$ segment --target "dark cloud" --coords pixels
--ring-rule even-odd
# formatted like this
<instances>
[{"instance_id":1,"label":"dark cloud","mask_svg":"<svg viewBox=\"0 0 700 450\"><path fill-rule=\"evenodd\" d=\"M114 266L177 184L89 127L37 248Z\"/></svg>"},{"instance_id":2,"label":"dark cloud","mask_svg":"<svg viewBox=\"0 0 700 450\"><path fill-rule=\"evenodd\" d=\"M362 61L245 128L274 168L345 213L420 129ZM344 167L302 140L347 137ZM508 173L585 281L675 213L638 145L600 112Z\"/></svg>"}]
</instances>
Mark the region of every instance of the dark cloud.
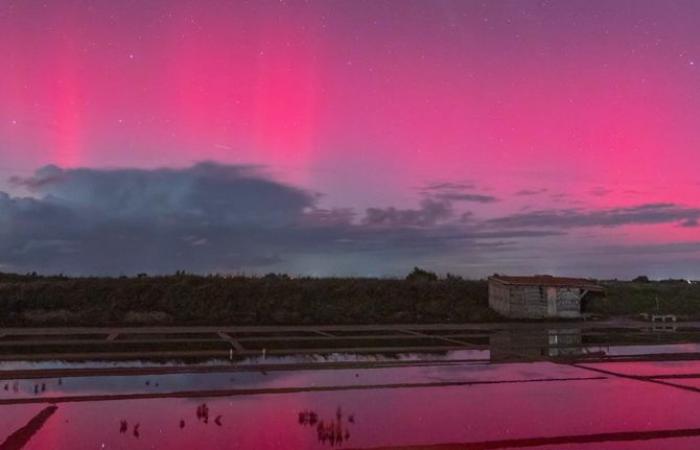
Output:
<instances>
[{"instance_id":1,"label":"dark cloud","mask_svg":"<svg viewBox=\"0 0 700 450\"><path fill-rule=\"evenodd\" d=\"M422 201L419 209L398 209L393 207L385 208L368 208L363 223L366 225L376 227L376 226L396 228L409 227L423 227L432 226L451 218L453 214L452 204L447 200L437 201L430 198L427 198Z\"/></svg>"},{"instance_id":2,"label":"dark cloud","mask_svg":"<svg viewBox=\"0 0 700 450\"><path fill-rule=\"evenodd\" d=\"M64 271L74 273L113 273L139 271L167 272L179 269L222 270L264 265L280 260L280 251L293 242L303 244L304 234L301 230L308 211L314 211L315 196L307 192L269 180L255 168L202 163L186 169L124 170L62 169L52 166L41 169L33 177L12 180L35 192L40 198L19 198L0 193L0 264L22 270Z\"/></svg>"},{"instance_id":3,"label":"dark cloud","mask_svg":"<svg viewBox=\"0 0 700 450\"><path fill-rule=\"evenodd\" d=\"M420 192L428 197L443 201L452 202L463 202L492 203L498 201L499 198L489 195L471 192L477 189L474 184L468 183L442 182L429 184L421 188Z\"/></svg>"},{"instance_id":4,"label":"dark cloud","mask_svg":"<svg viewBox=\"0 0 700 450\"><path fill-rule=\"evenodd\" d=\"M463 202L492 203L498 201L496 197L488 195L478 194L474 194L454 192L442 192L434 195L435 198L448 201Z\"/></svg>"},{"instance_id":5,"label":"dark cloud","mask_svg":"<svg viewBox=\"0 0 700 450\"><path fill-rule=\"evenodd\" d=\"M23 198L0 193L0 266L7 270L76 273L83 274L166 273L181 269L198 272L263 271L268 267L282 268L310 255L325 265L350 253L364 252L388 260L394 259L415 263L415 257L449 253L457 240L462 250L477 248L478 239L498 239L499 235L483 238L454 228L460 223L450 201L426 196L417 209L368 208L361 217L350 209L325 209L317 206L318 195L270 179L257 167L202 163L189 168L144 170L140 169L67 169L51 166L38 170L33 176L13 179L12 183L32 191L35 196ZM509 230L507 236L517 235L517 230Z\"/></svg>"},{"instance_id":6,"label":"dark cloud","mask_svg":"<svg viewBox=\"0 0 700 450\"><path fill-rule=\"evenodd\" d=\"M475 220L475 214L471 211L468 211L461 213L459 217L459 222L463 223L467 223L474 222Z\"/></svg>"},{"instance_id":7,"label":"dark cloud","mask_svg":"<svg viewBox=\"0 0 700 450\"><path fill-rule=\"evenodd\" d=\"M614 191L613 190L603 187L595 187L589 191L589 194L594 196L603 197L608 195L612 193Z\"/></svg>"},{"instance_id":8,"label":"dark cloud","mask_svg":"<svg viewBox=\"0 0 700 450\"><path fill-rule=\"evenodd\" d=\"M476 185L472 183L454 182L437 182L433 183L430 183L422 187L421 191L460 191L471 190L476 189Z\"/></svg>"},{"instance_id":9,"label":"dark cloud","mask_svg":"<svg viewBox=\"0 0 700 450\"><path fill-rule=\"evenodd\" d=\"M11 179L14 184L21 185L44 197L42 203L67 208L72 211L84 211L85 216L99 220L108 218L130 220L157 217L162 221L233 223L265 223L278 224L296 220L305 208L313 206L316 198L308 192L268 180L257 168L250 166L228 166L211 163L201 163L186 169L160 169L154 170L132 169L103 170L85 169L62 169L52 165L42 168L32 177Z\"/></svg>"},{"instance_id":10,"label":"dark cloud","mask_svg":"<svg viewBox=\"0 0 700 450\"><path fill-rule=\"evenodd\" d=\"M527 228L531 227L562 228L591 227L595 226L612 227L625 225L646 224L679 223L690 226L700 218L700 208L689 208L670 203L654 203L622 208L615 208L596 210L586 210L578 208L553 210L542 210L516 214L488 220L487 225L503 228Z\"/></svg>"},{"instance_id":11,"label":"dark cloud","mask_svg":"<svg viewBox=\"0 0 700 450\"><path fill-rule=\"evenodd\" d=\"M197 272L246 272L289 271L293 273L334 274L401 274L417 264L450 271L468 270L474 277L501 270L526 271L550 268L557 249L574 227L667 223L698 226L700 210L671 204L653 204L601 210L568 209L525 212L489 220L480 219L474 212L457 209L457 199L442 195L465 187L455 184L435 185L416 208L369 208L359 213L350 209L320 208L319 195L271 179L258 167L204 163L182 169L135 170L62 169L51 165L36 172L33 176L13 179L12 183L34 193L32 197L19 197L0 192L0 269L11 271L37 271L46 273L95 274L173 273L176 269ZM572 258L570 250L559 256L563 265ZM643 266L631 265L636 272ZM619 250L619 261L626 254Z\"/></svg>"},{"instance_id":12,"label":"dark cloud","mask_svg":"<svg viewBox=\"0 0 700 450\"><path fill-rule=\"evenodd\" d=\"M683 241L679 242L646 244L617 245L595 246L584 250L584 252L600 255L605 254L623 255L627 254L632 255L642 255L657 256L665 254L678 254L683 253L696 254L700 254L700 241Z\"/></svg>"},{"instance_id":13,"label":"dark cloud","mask_svg":"<svg viewBox=\"0 0 700 450\"><path fill-rule=\"evenodd\" d=\"M524 189L520 190L515 193L516 196L532 196L542 194L548 192L548 189L544 188L540 188L542 189Z\"/></svg>"}]
</instances>

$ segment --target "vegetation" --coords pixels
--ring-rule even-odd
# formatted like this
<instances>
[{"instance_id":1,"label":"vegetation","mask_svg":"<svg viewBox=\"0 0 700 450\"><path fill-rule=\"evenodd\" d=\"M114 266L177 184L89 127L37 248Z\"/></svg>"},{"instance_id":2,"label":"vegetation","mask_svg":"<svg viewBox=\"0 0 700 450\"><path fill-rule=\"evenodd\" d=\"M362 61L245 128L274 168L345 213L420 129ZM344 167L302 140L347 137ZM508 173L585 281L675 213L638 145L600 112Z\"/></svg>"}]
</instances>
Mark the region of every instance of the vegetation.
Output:
<instances>
[{"instance_id":1,"label":"vegetation","mask_svg":"<svg viewBox=\"0 0 700 450\"><path fill-rule=\"evenodd\" d=\"M45 325L184 324L275 325L392 323L473 322L498 320L499 316L488 308L488 289L486 281L472 281L453 276L440 280L435 274L417 269L418 276L413 276L406 280L366 278L294 278L284 275L271 274L263 277L225 276L198 276L179 272L175 275L151 277L141 274L137 277L105 278L77 278L0 274L0 325Z\"/></svg>"},{"instance_id":2,"label":"vegetation","mask_svg":"<svg viewBox=\"0 0 700 450\"><path fill-rule=\"evenodd\" d=\"M606 297L590 302L589 311L606 316L635 315L643 313L654 314L675 314L685 319L700 319L700 283L696 282L690 283L684 280L670 280L652 281L645 277L639 277L631 282L617 281L603 282L606 289Z\"/></svg>"},{"instance_id":3,"label":"vegetation","mask_svg":"<svg viewBox=\"0 0 700 450\"><path fill-rule=\"evenodd\" d=\"M438 276L434 272L430 272L417 267L414 267L413 271L406 277L406 280L412 282L433 282L438 280Z\"/></svg>"},{"instance_id":4,"label":"vegetation","mask_svg":"<svg viewBox=\"0 0 700 450\"><path fill-rule=\"evenodd\" d=\"M417 268L404 279L350 278L295 278L282 274L271 274L260 277L230 276L198 276L182 272L169 276L150 276L143 274L133 277L103 278L0 274L0 325L8 326L79 325L136 325L159 324L186 325L206 324L249 325L283 325L482 322L503 320L488 307L488 286L485 280L466 280L452 274L442 279L433 273ZM590 302L588 311L601 316L636 315L640 313L676 314L684 318L700 319L700 284L677 280L652 281L644 276L632 282L616 281L603 282L608 295Z\"/></svg>"}]
</instances>

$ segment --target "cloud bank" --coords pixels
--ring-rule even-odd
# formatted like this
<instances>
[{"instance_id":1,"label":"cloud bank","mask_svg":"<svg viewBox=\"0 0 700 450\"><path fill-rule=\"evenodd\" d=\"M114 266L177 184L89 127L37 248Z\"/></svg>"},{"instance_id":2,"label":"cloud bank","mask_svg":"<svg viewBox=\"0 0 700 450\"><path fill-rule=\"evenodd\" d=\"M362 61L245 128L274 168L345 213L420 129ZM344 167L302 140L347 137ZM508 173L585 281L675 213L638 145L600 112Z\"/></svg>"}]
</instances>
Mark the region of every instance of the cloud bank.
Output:
<instances>
[{"instance_id":1,"label":"cloud bank","mask_svg":"<svg viewBox=\"0 0 700 450\"><path fill-rule=\"evenodd\" d=\"M626 225L643 225L673 223L677 223L685 227L697 226L698 219L700 219L700 208L692 208L684 207L671 203L653 203L621 208L614 208L595 210L587 210L579 208L551 210L542 210L510 215L489 220L487 224L492 226L505 228L524 227L568 228L587 227L616 227Z\"/></svg>"},{"instance_id":2,"label":"cloud bank","mask_svg":"<svg viewBox=\"0 0 700 450\"><path fill-rule=\"evenodd\" d=\"M449 248L448 241L460 240L461 245L477 247L478 235L456 234L453 229L455 215L451 201L425 198L418 209L368 208L361 216L348 209L324 209L317 206L319 195L272 180L256 167L201 163L188 168L147 170L141 169L64 169L54 166L43 167L30 177L11 179L14 185L32 191L33 197L15 197L0 192L0 267L10 270L72 273L76 274L165 273L181 270L200 272L263 271L269 267L278 268L313 254L331 264L333 259L360 252L384 259L416 258L429 253L439 253Z\"/></svg>"},{"instance_id":3,"label":"cloud bank","mask_svg":"<svg viewBox=\"0 0 700 450\"><path fill-rule=\"evenodd\" d=\"M474 186L462 183L437 183L421 189L422 199L417 208L371 207L359 212L351 209L319 207L319 195L269 178L260 167L224 165L208 162L181 169L65 169L54 166L44 167L28 178L12 178L11 183L32 193L25 197L0 192L0 271L109 275L147 273L171 273L177 270L211 273L286 271L322 275L340 274L367 275L401 274L416 264L479 277L494 271L557 272L551 265L560 251L562 260L595 269L599 254L587 243L578 249L579 262L570 249L560 250L569 235L582 229L622 227L628 225L665 224L696 228L700 219L700 209L660 203L605 209L558 209L531 211L483 219L473 211L464 209L466 201L473 205L505 201L496 197L472 198ZM697 256L697 245L673 246L673 255L685 252L684 264ZM640 254L640 248L630 252L616 251L619 256ZM639 265L630 270L644 270Z\"/></svg>"}]
</instances>

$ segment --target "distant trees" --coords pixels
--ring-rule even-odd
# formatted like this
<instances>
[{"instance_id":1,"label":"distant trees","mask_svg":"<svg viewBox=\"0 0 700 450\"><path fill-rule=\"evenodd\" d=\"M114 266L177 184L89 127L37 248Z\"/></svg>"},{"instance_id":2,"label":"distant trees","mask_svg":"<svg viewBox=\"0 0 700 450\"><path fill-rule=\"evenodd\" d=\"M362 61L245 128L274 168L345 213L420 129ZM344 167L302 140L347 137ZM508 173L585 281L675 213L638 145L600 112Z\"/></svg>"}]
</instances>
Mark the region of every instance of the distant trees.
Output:
<instances>
[{"instance_id":1,"label":"distant trees","mask_svg":"<svg viewBox=\"0 0 700 450\"><path fill-rule=\"evenodd\" d=\"M288 280L290 279L289 275L282 273L281 274L275 273L269 273L265 275L264 274L263 279L273 281Z\"/></svg>"},{"instance_id":2,"label":"distant trees","mask_svg":"<svg viewBox=\"0 0 700 450\"><path fill-rule=\"evenodd\" d=\"M416 267L406 279L289 277L285 274L272 274L256 277L238 275L222 276L202 276L180 272L176 274L152 276L66 278L0 274L0 326L17 325L87 325L102 326L126 324L239 325L273 325L419 323L483 321L498 320L498 315L488 308L488 286L485 281L465 280L454 276L440 278L434 273Z\"/></svg>"},{"instance_id":3,"label":"distant trees","mask_svg":"<svg viewBox=\"0 0 700 450\"><path fill-rule=\"evenodd\" d=\"M429 282L438 280L438 276L433 272L427 271L422 269L418 267L414 267L413 271L406 277L407 281Z\"/></svg>"},{"instance_id":4,"label":"distant trees","mask_svg":"<svg viewBox=\"0 0 700 450\"><path fill-rule=\"evenodd\" d=\"M700 317L700 284L690 284L684 281L668 282L664 280L658 281L650 280L645 276L638 276L632 282L618 281L612 281L605 283L606 291L605 297L591 301L589 305L589 312L605 316L630 315L658 311L657 300L662 302L661 309L665 314L675 314L682 318L696 320Z\"/></svg>"},{"instance_id":5,"label":"distant trees","mask_svg":"<svg viewBox=\"0 0 700 450\"><path fill-rule=\"evenodd\" d=\"M0 273L0 326L88 325L101 326L130 324L233 325L282 325L484 322L499 320L499 316L488 307L488 283L484 280L469 280L453 275L438 277L435 273L416 267L405 279L387 278L328 278L290 277L285 274L269 274L265 276L222 275L202 276L181 271L174 275L69 278L64 276L23 275ZM606 281L606 297L590 302L589 311L603 316L628 315L654 311L656 307L656 298L663 299L663 311L690 318L700 318L700 283L653 281L642 275L633 282Z\"/></svg>"}]
</instances>

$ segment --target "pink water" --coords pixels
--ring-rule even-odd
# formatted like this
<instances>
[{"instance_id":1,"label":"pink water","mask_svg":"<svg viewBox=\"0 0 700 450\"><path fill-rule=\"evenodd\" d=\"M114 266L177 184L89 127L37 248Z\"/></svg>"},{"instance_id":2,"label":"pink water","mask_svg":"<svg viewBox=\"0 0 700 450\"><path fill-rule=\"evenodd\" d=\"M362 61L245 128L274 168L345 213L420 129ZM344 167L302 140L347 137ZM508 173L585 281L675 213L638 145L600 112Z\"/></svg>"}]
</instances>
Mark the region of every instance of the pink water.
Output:
<instances>
[{"instance_id":1,"label":"pink water","mask_svg":"<svg viewBox=\"0 0 700 450\"><path fill-rule=\"evenodd\" d=\"M238 389L240 395L211 398L157 398L128 400L112 399L57 404L57 409L22 448L27 449L305 449L394 447L456 444L449 448L472 449L477 442L667 430L700 428L700 394L653 383L604 375L581 368L546 362L501 364L477 363L451 365L373 369L307 370L212 374L67 378L62 380L22 380L16 392L0 390L0 398L17 400L69 396L85 398L95 394L168 393L206 389ZM696 436L663 439L584 443L570 442L532 448L548 449L700 449L700 430ZM27 423L49 403L0 405L0 442ZM670 370L669 363L603 363L595 365L624 373L656 373L659 369ZM445 386L449 382L497 382L504 383ZM684 371L684 363L697 368L697 363L676 362L672 369ZM250 389L269 389L272 393L245 394ZM47 385L35 395L33 385ZM274 393L279 388L289 389L289 393Z\"/></svg>"}]
</instances>

